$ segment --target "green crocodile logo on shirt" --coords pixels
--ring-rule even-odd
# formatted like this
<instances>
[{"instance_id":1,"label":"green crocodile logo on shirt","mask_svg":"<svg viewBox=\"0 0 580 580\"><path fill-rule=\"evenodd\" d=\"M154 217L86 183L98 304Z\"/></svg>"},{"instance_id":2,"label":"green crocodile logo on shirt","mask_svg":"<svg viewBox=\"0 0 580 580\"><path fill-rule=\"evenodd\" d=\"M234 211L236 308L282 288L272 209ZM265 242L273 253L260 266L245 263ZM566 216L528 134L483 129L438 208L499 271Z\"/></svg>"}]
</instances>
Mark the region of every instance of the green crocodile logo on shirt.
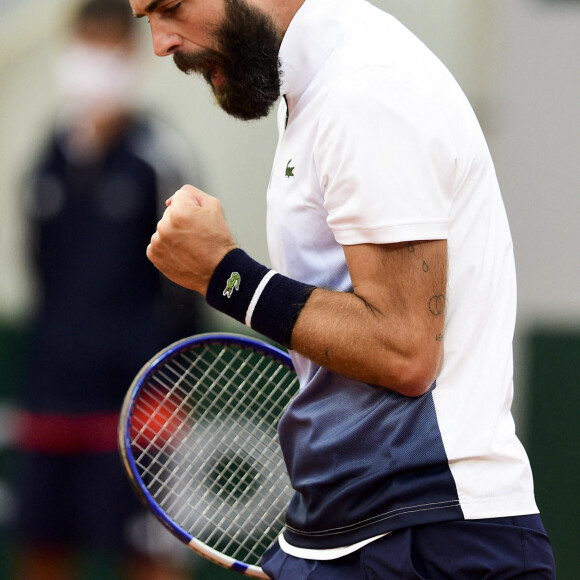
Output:
<instances>
[{"instance_id":1,"label":"green crocodile logo on shirt","mask_svg":"<svg viewBox=\"0 0 580 580\"><path fill-rule=\"evenodd\" d=\"M295 168L295 166L290 167L290 162L291 164L292 159L290 159L287 164L285 174L286 177L291 178L289 177L294 177L294 173L293 172Z\"/></svg>"},{"instance_id":2,"label":"green crocodile logo on shirt","mask_svg":"<svg viewBox=\"0 0 580 580\"><path fill-rule=\"evenodd\" d=\"M241 281L241 275L237 272L232 272L228 280L225 288L222 295L230 299L235 289L236 290L239 290L240 285Z\"/></svg>"}]
</instances>

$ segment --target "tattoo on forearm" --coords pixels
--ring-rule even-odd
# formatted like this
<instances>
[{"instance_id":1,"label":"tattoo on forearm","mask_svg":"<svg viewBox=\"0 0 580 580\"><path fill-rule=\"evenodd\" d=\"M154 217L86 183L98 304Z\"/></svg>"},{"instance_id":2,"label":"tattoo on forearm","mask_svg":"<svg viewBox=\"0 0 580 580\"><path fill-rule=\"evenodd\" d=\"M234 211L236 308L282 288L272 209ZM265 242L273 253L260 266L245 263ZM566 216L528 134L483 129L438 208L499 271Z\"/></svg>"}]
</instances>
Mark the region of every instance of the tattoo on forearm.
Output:
<instances>
[{"instance_id":1,"label":"tattoo on forearm","mask_svg":"<svg viewBox=\"0 0 580 580\"><path fill-rule=\"evenodd\" d=\"M443 341L443 334L438 334L436 337L436 341L439 342Z\"/></svg>"},{"instance_id":2,"label":"tattoo on forearm","mask_svg":"<svg viewBox=\"0 0 580 580\"><path fill-rule=\"evenodd\" d=\"M430 299L429 304L429 310L433 316L440 316L444 313L445 309L445 297L444 293L439 295L435 295Z\"/></svg>"},{"instance_id":3,"label":"tattoo on forearm","mask_svg":"<svg viewBox=\"0 0 580 580\"><path fill-rule=\"evenodd\" d=\"M429 266L425 260L424 260L422 265L422 269L425 273L429 272L430 269Z\"/></svg>"},{"instance_id":4,"label":"tattoo on forearm","mask_svg":"<svg viewBox=\"0 0 580 580\"><path fill-rule=\"evenodd\" d=\"M408 251L409 253L413 253L415 252L415 248L413 243L411 242L409 242L408 245Z\"/></svg>"}]
</instances>

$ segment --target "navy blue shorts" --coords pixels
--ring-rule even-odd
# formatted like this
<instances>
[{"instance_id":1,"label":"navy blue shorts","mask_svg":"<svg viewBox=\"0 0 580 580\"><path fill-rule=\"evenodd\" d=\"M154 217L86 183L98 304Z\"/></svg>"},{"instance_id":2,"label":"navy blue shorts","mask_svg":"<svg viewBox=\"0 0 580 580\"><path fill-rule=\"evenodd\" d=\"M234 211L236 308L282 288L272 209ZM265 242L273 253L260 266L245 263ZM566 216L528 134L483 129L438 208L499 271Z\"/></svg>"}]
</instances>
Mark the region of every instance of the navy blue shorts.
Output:
<instances>
[{"instance_id":1,"label":"navy blue shorts","mask_svg":"<svg viewBox=\"0 0 580 580\"><path fill-rule=\"evenodd\" d=\"M453 580L509 579L552 580L556 578L555 567L551 544L539 515L530 515L479 520L445 522L397 530L371 543L354 553L335 560L325 561L303 560L284 554L276 542L262 557L262 568L275 580L402 580L406 579Z\"/></svg>"}]
</instances>

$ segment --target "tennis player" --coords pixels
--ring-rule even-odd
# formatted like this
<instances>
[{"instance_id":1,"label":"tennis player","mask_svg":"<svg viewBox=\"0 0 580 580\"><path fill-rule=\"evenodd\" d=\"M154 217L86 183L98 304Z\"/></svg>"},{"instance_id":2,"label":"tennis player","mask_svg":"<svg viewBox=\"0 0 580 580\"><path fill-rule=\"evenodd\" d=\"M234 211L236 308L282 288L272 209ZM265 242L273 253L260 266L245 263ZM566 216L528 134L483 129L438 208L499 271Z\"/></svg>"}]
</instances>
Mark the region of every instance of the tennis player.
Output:
<instances>
[{"instance_id":1,"label":"tennis player","mask_svg":"<svg viewBox=\"0 0 580 580\"><path fill-rule=\"evenodd\" d=\"M203 74L223 109L241 120L265 116L279 97L279 140L268 190L268 241L273 271L237 248L218 200L188 185L173 195L146 252L155 265L173 281L203 294L209 304L289 348L300 379L301 390L279 425L280 439L295 495L289 506L285 531L263 557L262 567L274 579L555 578L555 567L550 542L538 513L528 457L516 435L510 408L512 400L512 342L516 309L516 282L511 235L494 168L482 131L468 101L446 68L420 41L391 16L360 0L129 0L136 15L149 19L156 54L173 57L180 70Z\"/></svg>"}]
</instances>

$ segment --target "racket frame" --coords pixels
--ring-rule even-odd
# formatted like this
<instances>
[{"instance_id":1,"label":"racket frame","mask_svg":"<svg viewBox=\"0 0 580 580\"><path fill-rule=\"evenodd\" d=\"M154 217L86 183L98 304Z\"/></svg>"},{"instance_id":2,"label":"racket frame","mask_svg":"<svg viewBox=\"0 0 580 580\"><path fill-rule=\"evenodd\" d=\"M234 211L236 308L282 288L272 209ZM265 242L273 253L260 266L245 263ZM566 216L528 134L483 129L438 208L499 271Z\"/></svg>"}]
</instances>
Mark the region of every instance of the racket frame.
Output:
<instances>
[{"instance_id":1,"label":"racket frame","mask_svg":"<svg viewBox=\"0 0 580 580\"><path fill-rule=\"evenodd\" d=\"M151 358L141 369L134 379L124 399L120 415L118 431L118 445L123 464L133 487L141 501L152 513L176 538L196 552L214 563L250 577L268 580L270 577L258 566L240 561L216 550L197 539L171 519L159 505L143 483L131 451L130 424L131 410L141 388L160 365L184 351L189 350L193 345L213 343L241 346L273 358L293 371L294 369L291 359L287 353L269 343L250 337L233 333L222 332L200 334L174 342Z\"/></svg>"}]
</instances>

